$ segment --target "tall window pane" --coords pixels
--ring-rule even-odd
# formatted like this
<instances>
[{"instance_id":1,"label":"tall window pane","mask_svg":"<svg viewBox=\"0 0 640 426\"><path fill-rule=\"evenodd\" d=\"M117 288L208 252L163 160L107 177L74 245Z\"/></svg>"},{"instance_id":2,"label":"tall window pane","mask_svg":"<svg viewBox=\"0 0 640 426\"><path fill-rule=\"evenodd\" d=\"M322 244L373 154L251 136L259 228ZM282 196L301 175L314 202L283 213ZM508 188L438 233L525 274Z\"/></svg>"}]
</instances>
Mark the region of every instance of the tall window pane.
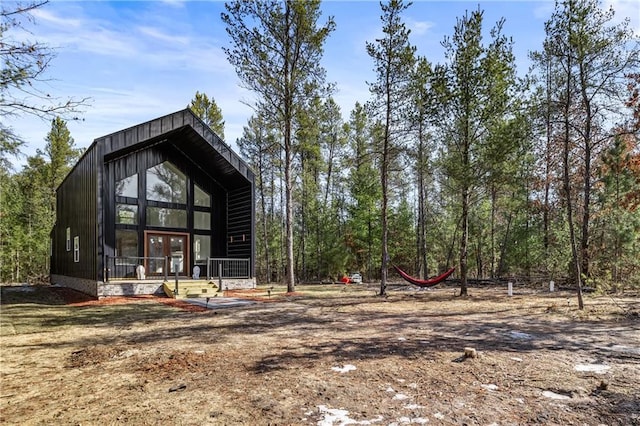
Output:
<instances>
[{"instance_id":1,"label":"tall window pane","mask_svg":"<svg viewBox=\"0 0 640 426\"><path fill-rule=\"evenodd\" d=\"M116 182L116 196L135 198L139 197L138 196L138 175L134 173L134 175L127 177Z\"/></svg>"},{"instance_id":2,"label":"tall window pane","mask_svg":"<svg viewBox=\"0 0 640 426\"><path fill-rule=\"evenodd\" d=\"M186 204L186 176L176 166L169 162L165 162L148 169L146 175L147 180L146 185L146 199L155 201L179 203Z\"/></svg>"},{"instance_id":3,"label":"tall window pane","mask_svg":"<svg viewBox=\"0 0 640 426\"><path fill-rule=\"evenodd\" d=\"M210 256L210 245L211 237L207 235L194 235L193 249L194 257L194 264L205 265L207 264L207 260Z\"/></svg>"},{"instance_id":4,"label":"tall window pane","mask_svg":"<svg viewBox=\"0 0 640 426\"><path fill-rule=\"evenodd\" d=\"M194 185L194 204L195 206L206 207L210 207L211 203L211 198L209 194L203 190L197 185Z\"/></svg>"},{"instance_id":5,"label":"tall window pane","mask_svg":"<svg viewBox=\"0 0 640 426\"><path fill-rule=\"evenodd\" d=\"M186 210L155 207L147 207L147 226L151 226L175 228L187 228L187 214Z\"/></svg>"},{"instance_id":6,"label":"tall window pane","mask_svg":"<svg viewBox=\"0 0 640 426\"><path fill-rule=\"evenodd\" d=\"M132 230L128 230L116 229L116 256L125 257L138 257L138 236L137 231Z\"/></svg>"},{"instance_id":7,"label":"tall window pane","mask_svg":"<svg viewBox=\"0 0 640 426\"><path fill-rule=\"evenodd\" d=\"M194 211L194 229L209 230L211 229L211 224L210 213L206 212Z\"/></svg>"}]
</instances>

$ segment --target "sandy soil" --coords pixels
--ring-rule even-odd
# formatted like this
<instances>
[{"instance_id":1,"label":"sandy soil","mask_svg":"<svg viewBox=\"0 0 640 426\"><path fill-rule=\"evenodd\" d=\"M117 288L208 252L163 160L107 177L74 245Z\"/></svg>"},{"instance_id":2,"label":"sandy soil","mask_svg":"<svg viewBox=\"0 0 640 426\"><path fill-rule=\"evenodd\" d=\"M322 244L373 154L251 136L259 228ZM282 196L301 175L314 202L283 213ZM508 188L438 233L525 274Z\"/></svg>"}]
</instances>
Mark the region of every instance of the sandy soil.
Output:
<instances>
[{"instance_id":1,"label":"sandy soil","mask_svg":"<svg viewBox=\"0 0 640 426\"><path fill-rule=\"evenodd\" d=\"M543 424L548 425L640 425L640 298L627 296L587 296L585 311L577 311L573 294L518 288L512 298L501 288L470 288L470 298L456 297L452 286L425 291L404 287L390 288L388 298L375 297L376 286L298 286L295 296L273 289L269 298L265 291L229 293L256 302L246 307L205 309L173 300L154 298L125 298L90 301L76 293L49 287L2 287L0 390L0 422L5 425L29 424L334 425L358 424L505 425ZM478 357L464 357L465 348L475 348Z\"/></svg>"}]
</instances>

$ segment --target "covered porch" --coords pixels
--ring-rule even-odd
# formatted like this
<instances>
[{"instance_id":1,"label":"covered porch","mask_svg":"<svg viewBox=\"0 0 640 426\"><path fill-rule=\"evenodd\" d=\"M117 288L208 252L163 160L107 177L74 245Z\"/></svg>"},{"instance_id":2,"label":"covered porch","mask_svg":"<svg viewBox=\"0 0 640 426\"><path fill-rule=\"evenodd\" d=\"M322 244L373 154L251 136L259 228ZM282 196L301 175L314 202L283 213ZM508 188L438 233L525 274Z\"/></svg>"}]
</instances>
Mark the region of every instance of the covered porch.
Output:
<instances>
[{"instance_id":1,"label":"covered porch","mask_svg":"<svg viewBox=\"0 0 640 426\"><path fill-rule=\"evenodd\" d=\"M106 297L151 294L164 294L173 298L189 298L212 297L225 290L252 289L256 287L255 277L251 277L250 259L230 258L208 258L206 262L194 266L191 276L186 275L183 260L180 256L146 257L117 256L105 256L105 263L106 267L104 273L105 281L99 285L98 293L99 297ZM147 270L152 272L147 275Z\"/></svg>"}]
</instances>

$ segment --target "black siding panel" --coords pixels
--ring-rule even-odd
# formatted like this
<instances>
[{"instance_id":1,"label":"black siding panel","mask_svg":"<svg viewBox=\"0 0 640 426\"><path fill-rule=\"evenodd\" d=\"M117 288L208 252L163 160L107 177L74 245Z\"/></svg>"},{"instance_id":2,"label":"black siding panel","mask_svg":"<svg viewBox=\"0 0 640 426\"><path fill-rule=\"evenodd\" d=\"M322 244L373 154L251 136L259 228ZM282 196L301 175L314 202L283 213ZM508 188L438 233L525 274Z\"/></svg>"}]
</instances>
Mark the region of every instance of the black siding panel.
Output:
<instances>
[{"instance_id":1,"label":"black siding panel","mask_svg":"<svg viewBox=\"0 0 640 426\"><path fill-rule=\"evenodd\" d=\"M228 192L227 217L227 256L233 258L250 258L252 267L254 262L253 255L254 242L253 209L254 198L252 184L247 186Z\"/></svg>"},{"instance_id":2,"label":"black siding panel","mask_svg":"<svg viewBox=\"0 0 640 426\"><path fill-rule=\"evenodd\" d=\"M101 163L97 145L94 144L65 179L57 191L57 215L53 241L51 272L55 274L88 279L98 279L98 204L98 168ZM79 262L74 262L73 240L75 236L79 236L79 243L80 251ZM71 231L71 250L66 251L66 230L68 226Z\"/></svg>"}]
</instances>

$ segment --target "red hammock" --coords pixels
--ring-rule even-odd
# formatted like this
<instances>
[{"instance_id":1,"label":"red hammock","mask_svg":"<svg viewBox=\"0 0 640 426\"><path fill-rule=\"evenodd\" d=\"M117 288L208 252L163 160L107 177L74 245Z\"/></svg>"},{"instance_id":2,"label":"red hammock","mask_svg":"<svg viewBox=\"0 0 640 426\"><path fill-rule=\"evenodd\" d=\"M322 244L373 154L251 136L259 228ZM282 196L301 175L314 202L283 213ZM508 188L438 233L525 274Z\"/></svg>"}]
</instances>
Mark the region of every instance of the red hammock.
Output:
<instances>
[{"instance_id":1,"label":"red hammock","mask_svg":"<svg viewBox=\"0 0 640 426\"><path fill-rule=\"evenodd\" d=\"M411 283L420 287L430 287L434 286L443 281L451 275L455 269L455 267L451 268L442 274L438 276L426 280L422 280L412 277L398 267L394 265L392 265L397 272L407 281Z\"/></svg>"}]
</instances>

